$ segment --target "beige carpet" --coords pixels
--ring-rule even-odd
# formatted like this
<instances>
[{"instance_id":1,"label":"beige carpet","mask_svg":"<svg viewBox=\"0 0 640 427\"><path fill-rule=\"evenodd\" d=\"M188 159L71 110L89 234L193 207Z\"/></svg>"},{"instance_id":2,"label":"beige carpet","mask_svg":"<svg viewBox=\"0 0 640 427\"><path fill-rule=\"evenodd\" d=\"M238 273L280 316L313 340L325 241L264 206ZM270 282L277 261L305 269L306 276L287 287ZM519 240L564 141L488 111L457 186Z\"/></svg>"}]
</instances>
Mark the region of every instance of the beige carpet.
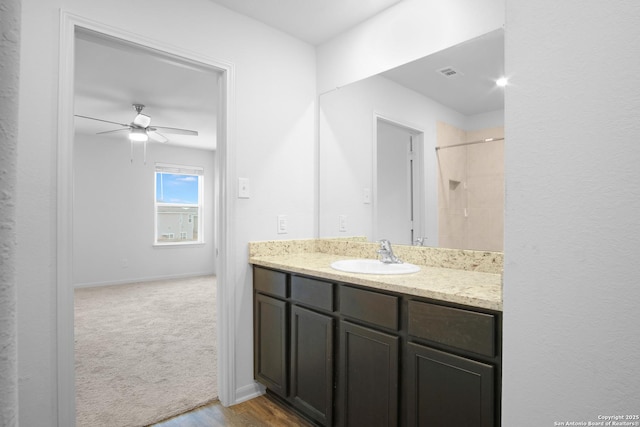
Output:
<instances>
[{"instance_id":1,"label":"beige carpet","mask_svg":"<svg viewBox=\"0 0 640 427\"><path fill-rule=\"evenodd\" d=\"M83 288L75 290L75 347L77 427L96 427L145 426L197 407L217 398L216 367L215 302L216 283L214 275L180 280L171 280L91 288Z\"/></svg>"}]
</instances>

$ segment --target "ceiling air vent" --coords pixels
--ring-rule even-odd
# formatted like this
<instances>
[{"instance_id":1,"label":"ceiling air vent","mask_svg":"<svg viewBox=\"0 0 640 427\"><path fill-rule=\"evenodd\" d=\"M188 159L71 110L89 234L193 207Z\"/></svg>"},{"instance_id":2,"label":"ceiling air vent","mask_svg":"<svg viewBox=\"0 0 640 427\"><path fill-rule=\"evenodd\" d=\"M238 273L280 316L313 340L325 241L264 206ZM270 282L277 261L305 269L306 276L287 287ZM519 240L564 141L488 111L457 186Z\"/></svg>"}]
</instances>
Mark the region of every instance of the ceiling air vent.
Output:
<instances>
[{"instance_id":1,"label":"ceiling air vent","mask_svg":"<svg viewBox=\"0 0 640 427\"><path fill-rule=\"evenodd\" d=\"M451 66L448 66L443 68L436 70L437 72L446 77L449 78L460 76L462 75L462 73Z\"/></svg>"}]
</instances>

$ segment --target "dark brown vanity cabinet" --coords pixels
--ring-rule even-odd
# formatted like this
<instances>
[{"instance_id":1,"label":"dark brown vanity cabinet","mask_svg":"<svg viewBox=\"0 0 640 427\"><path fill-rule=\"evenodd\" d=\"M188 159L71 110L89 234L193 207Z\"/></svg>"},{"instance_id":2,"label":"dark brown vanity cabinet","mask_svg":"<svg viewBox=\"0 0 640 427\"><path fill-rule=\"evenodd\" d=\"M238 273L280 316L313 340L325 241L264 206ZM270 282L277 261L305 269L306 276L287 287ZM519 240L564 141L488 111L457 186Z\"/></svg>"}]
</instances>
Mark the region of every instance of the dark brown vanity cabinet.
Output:
<instances>
[{"instance_id":1,"label":"dark brown vanity cabinet","mask_svg":"<svg viewBox=\"0 0 640 427\"><path fill-rule=\"evenodd\" d=\"M407 396L408 412L407 426L461 426L494 427L494 366L413 343L408 343L407 348L408 364L407 368L408 390Z\"/></svg>"},{"instance_id":2,"label":"dark brown vanity cabinet","mask_svg":"<svg viewBox=\"0 0 640 427\"><path fill-rule=\"evenodd\" d=\"M340 325L340 356L338 369L340 386L339 417L341 426L397 426L398 419L400 359L399 314L399 297L344 285L339 290L340 313L342 318Z\"/></svg>"},{"instance_id":3,"label":"dark brown vanity cabinet","mask_svg":"<svg viewBox=\"0 0 640 427\"><path fill-rule=\"evenodd\" d=\"M288 335L288 305L285 300L287 275L283 273L261 269L255 271L254 316L254 374L255 378L275 393L283 397L287 397L289 380L287 360L287 353L289 348Z\"/></svg>"},{"instance_id":4,"label":"dark brown vanity cabinet","mask_svg":"<svg viewBox=\"0 0 640 427\"><path fill-rule=\"evenodd\" d=\"M407 306L408 316L408 337L406 367L407 426L434 426L457 425L487 427L498 426L500 370L500 319L497 313L486 313L410 299Z\"/></svg>"},{"instance_id":5,"label":"dark brown vanity cabinet","mask_svg":"<svg viewBox=\"0 0 640 427\"><path fill-rule=\"evenodd\" d=\"M339 382L341 386L341 398L339 402L340 425L353 427L364 426L396 426L398 422L399 337L346 321L342 321L340 327L340 339L341 355L339 367Z\"/></svg>"},{"instance_id":6,"label":"dark brown vanity cabinet","mask_svg":"<svg viewBox=\"0 0 640 427\"><path fill-rule=\"evenodd\" d=\"M291 348L291 390L290 397L297 408L311 418L323 425L332 425L333 419L333 361L334 319L329 316L322 314L294 305L291 314L291 331L292 335Z\"/></svg>"},{"instance_id":7,"label":"dark brown vanity cabinet","mask_svg":"<svg viewBox=\"0 0 640 427\"><path fill-rule=\"evenodd\" d=\"M321 425L333 426L334 388L334 365L335 317L332 313L334 305L334 284L326 282L287 274L267 269L254 267L254 375L256 379L307 417Z\"/></svg>"},{"instance_id":8,"label":"dark brown vanity cabinet","mask_svg":"<svg viewBox=\"0 0 640 427\"><path fill-rule=\"evenodd\" d=\"M341 283L337 283L254 266L254 361L255 379L319 426L417 426L436 427L453 425L487 427L500 425L501 339L501 313Z\"/></svg>"}]
</instances>

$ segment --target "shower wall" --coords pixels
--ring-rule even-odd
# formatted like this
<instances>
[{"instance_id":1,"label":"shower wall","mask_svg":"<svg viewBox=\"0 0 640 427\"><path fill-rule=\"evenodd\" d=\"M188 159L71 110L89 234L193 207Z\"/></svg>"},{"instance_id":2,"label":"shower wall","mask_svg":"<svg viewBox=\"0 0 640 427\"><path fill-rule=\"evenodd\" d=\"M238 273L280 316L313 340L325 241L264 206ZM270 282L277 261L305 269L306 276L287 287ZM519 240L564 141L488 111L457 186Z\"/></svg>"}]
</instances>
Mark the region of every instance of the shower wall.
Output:
<instances>
[{"instance_id":1,"label":"shower wall","mask_svg":"<svg viewBox=\"0 0 640 427\"><path fill-rule=\"evenodd\" d=\"M439 247L480 250L503 251L504 217L504 141L500 140L437 150L438 170L438 204ZM437 122L437 147L443 147L490 138L504 138L504 127L497 127L471 131L464 130L443 122Z\"/></svg>"}]
</instances>

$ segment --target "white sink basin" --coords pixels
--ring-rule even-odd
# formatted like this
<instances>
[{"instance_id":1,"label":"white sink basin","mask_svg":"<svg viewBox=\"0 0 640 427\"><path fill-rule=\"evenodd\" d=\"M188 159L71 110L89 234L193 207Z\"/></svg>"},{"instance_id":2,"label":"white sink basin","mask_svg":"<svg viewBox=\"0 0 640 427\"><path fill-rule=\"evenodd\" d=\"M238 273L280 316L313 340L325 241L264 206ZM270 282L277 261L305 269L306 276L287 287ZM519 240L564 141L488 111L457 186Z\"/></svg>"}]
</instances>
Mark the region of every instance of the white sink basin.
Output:
<instances>
[{"instance_id":1,"label":"white sink basin","mask_svg":"<svg viewBox=\"0 0 640 427\"><path fill-rule=\"evenodd\" d=\"M375 259L351 259L349 260L342 260L334 262L330 265L333 269L345 272L367 274L389 275L398 274L408 274L420 271L420 267L416 265L408 263L394 264L387 264Z\"/></svg>"}]
</instances>

